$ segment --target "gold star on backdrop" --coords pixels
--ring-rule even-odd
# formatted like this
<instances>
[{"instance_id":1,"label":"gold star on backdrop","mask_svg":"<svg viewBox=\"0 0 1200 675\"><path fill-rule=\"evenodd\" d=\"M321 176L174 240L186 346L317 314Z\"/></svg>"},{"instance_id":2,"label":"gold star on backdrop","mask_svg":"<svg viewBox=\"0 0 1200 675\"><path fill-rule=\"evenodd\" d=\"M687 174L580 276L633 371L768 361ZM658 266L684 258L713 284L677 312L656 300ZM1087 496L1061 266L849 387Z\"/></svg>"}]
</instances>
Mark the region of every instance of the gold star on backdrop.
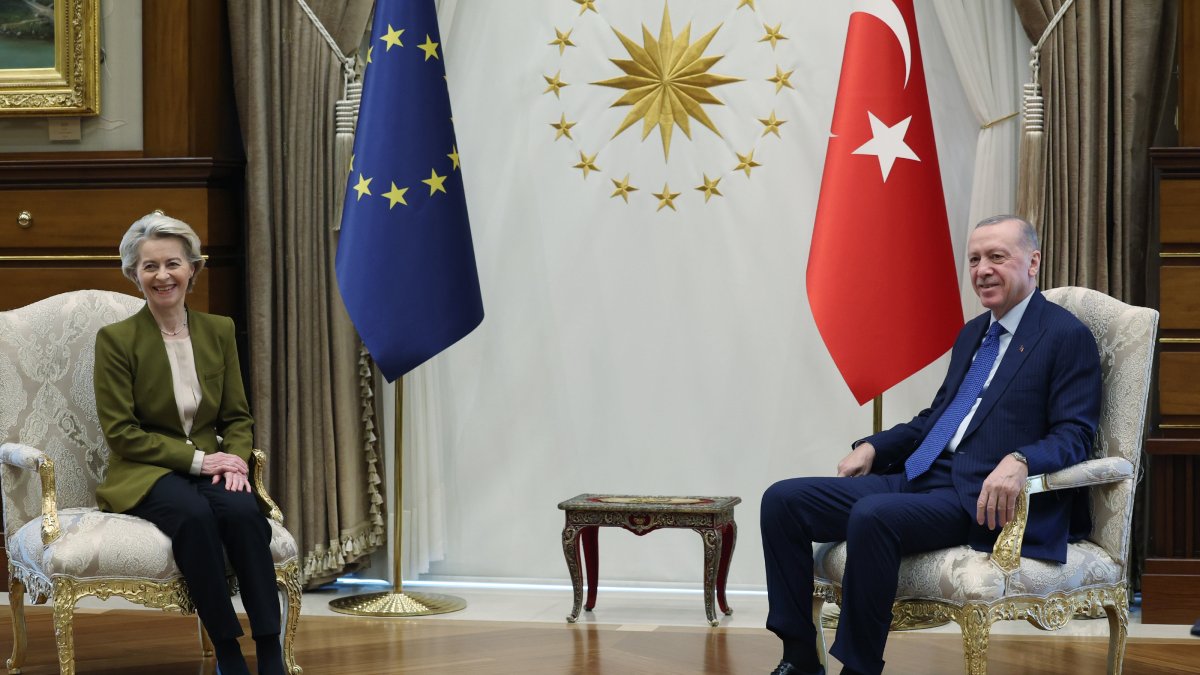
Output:
<instances>
[{"instance_id":1,"label":"gold star on backdrop","mask_svg":"<svg viewBox=\"0 0 1200 675\"><path fill-rule=\"evenodd\" d=\"M440 60L437 53L438 43L433 42L427 33L425 43L417 46L426 53L424 60L428 61L431 57Z\"/></svg>"},{"instance_id":2,"label":"gold star on backdrop","mask_svg":"<svg viewBox=\"0 0 1200 675\"><path fill-rule=\"evenodd\" d=\"M358 193L357 200L361 200L362 196L372 194L369 189L369 186L373 178L364 178L362 174L359 174L359 178L354 188L354 190Z\"/></svg>"},{"instance_id":3,"label":"gold star on backdrop","mask_svg":"<svg viewBox=\"0 0 1200 675\"><path fill-rule=\"evenodd\" d=\"M565 114L560 114L560 123L549 123L556 131L555 141L564 136L569 139L574 140L571 134L571 128L577 124L576 122L568 122L565 118Z\"/></svg>"},{"instance_id":4,"label":"gold star on backdrop","mask_svg":"<svg viewBox=\"0 0 1200 675\"><path fill-rule=\"evenodd\" d=\"M776 84L776 94L785 86L789 88L794 88L789 81L789 77L794 73L794 69L785 73L781 69L777 64L776 69L776 74L773 78L768 78L767 81L772 82Z\"/></svg>"},{"instance_id":5,"label":"gold star on backdrop","mask_svg":"<svg viewBox=\"0 0 1200 675\"><path fill-rule=\"evenodd\" d=\"M748 154L744 155L736 153L739 160L738 166L735 166L734 171L740 170L744 170L745 174L750 177L752 168L761 166L761 164L754 161L753 157L754 153L754 150L750 150Z\"/></svg>"},{"instance_id":6,"label":"gold star on backdrop","mask_svg":"<svg viewBox=\"0 0 1200 675\"><path fill-rule=\"evenodd\" d=\"M690 42L691 23L677 36L673 37L668 9L665 3L659 35L656 40L643 25L643 45L639 45L617 30L613 29L632 59L610 59L627 75L592 84L628 90L612 106L633 106L614 134L613 139L641 118L643 124L642 140L646 138L655 126L659 127L665 157L669 157L670 141L674 126L679 126L687 137L691 138L689 117L697 120L720 137L720 132L700 105L705 104L724 105L708 88L741 81L737 78L707 72L722 56L702 57L703 53L720 28L720 24L694 43Z\"/></svg>"},{"instance_id":7,"label":"gold star on backdrop","mask_svg":"<svg viewBox=\"0 0 1200 675\"><path fill-rule=\"evenodd\" d=\"M431 178L420 181L430 186L430 196L439 191L446 194L446 191L443 184L447 177L448 176L439 176L436 171L431 169Z\"/></svg>"},{"instance_id":8,"label":"gold star on backdrop","mask_svg":"<svg viewBox=\"0 0 1200 675\"><path fill-rule=\"evenodd\" d=\"M629 184L629 174L627 173L625 177L620 182L615 179L610 179L616 188L609 198L621 196L627 204L629 200L629 193L639 189Z\"/></svg>"},{"instance_id":9,"label":"gold star on backdrop","mask_svg":"<svg viewBox=\"0 0 1200 675\"><path fill-rule=\"evenodd\" d=\"M595 0L572 0L577 4L581 5L580 14L581 16L586 10L590 10L598 14L598 12L595 7Z\"/></svg>"},{"instance_id":10,"label":"gold star on backdrop","mask_svg":"<svg viewBox=\"0 0 1200 675\"><path fill-rule=\"evenodd\" d=\"M552 77L543 75L544 78L549 85L543 92L543 94L553 91L557 99L560 97L559 90L570 85L560 80L561 69Z\"/></svg>"},{"instance_id":11,"label":"gold star on backdrop","mask_svg":"<svg viewBox=\"0 0 1200 675\"><path fill-rule=\"evenodd\" d=\"M740 0L739 4L735 11L740 8L746 6L750 7L751 10L755 10L755 6L754 4L755 0Z\"/></svg>"},{"instance_id":12,"label":"gold star on backdrop","mask_svg":"<svg viewBox=\"0 0 1200 675\"><path fill-rule=\"evenodd\" d=\"M718 185L722 178L709 179L705 173L703 176L703 185L696 187L695 190L704 192L705 203L707 203L712 195L723 196L721 192L718 189Z\"/></svg>"},{"instance_id":13,"label":"gold star on backdrop","mask_svg":"<svg viewBox=\"0 0 1200 675\"><path fill-rule=\"evenodd\" d=\"M674 204L674 199L681 195L678 192L674 193L671 192L667 183L664 183L664 187L662 193L652 193L654 197L658 198L660 201L657 211L669 206L673 210L678 210Z\"/></svg>"},{"instance_id":14,"label":"gold star on backdrop","mask_svg":"<svg viewBox=\"0 0 1200 675\"><path fill-rule=\"evenodd\" d=\"M566 47L572 47L577 46L570 40L570 36L574 29L569 30L564 33L556 28L555 27L556 39L547 44L552 45L557 45L560 50L560 56L564 53Z\"/></svg>"},{"instance_id":15,"label":"gold star on backdrop","mask_svg":"<svg viewBox=\"0 0 1200 675\"><path fill-rule=\"evenodd\" d=\"M760 118L757 120L765 126L762 135L763 136L773 132L777 137L780 137L779 127L787 121L776 119L776 115L773 109L769 118Z\"/></svg>"},{"instance_id":16,"label":"gold star on backdrop","mask_svg":"<svg viewBox=\"0 0 1200 675\"><path fill-rule=\"evenodd\" d=\"M459 155L457 152L456 146L452 146L452 151L446 156L452 160L452 168L456 170L460 168L459 161Z\"/></svg>"},{"instance_id":17,"label":"gold star on backdrop","mask_svg":"<svg viewBox=\"0 0 1200 675\"><path fill-rule=\"evenodd\" d=\"M770 42L773 50L776 46L778 40L785 40L789 39L781 34L781 22L773 28L766 24L762 24L767 34L758 42Z\"/></svg>"},{"instance_id":18,"label":"gold star on backdrop","mask_svg":"<svg viewBox=\"0 0 1200 675\"><path fill-rule=\"evenodd\" d=\"M408 205L404 197L406 192L408 191L408 188L398 188L394 182L391 182L391 190L381 195L390 200L389 210L397 204Z\"/></svg>"},{"instance_id":19,"label":"gold star on backdrop","mask_svg":"<svg viewBox=\"0 0 1200 675\"><path fill-rule=\"evenodd\" d=\"M369 45L366 60L366 64L372 64L373 45Z\"/></svg>"},{"instance_id":20,"label":"gold star on backdrop","mask_svg":"<svg viewBox=\"0 0 1200 675\"><path fill-rule=\"evenodd\" d=\"M597 152L589 157L581 151L580 154L580 162L576 164L573 168L582 169L585 180L588 175L589 171L595 171L599 172L601 170L595 164L595 160L598 154Z\"/></svg>"},{"instance_id":21,"label":"gold star on backdrop","mask_svg":"<svg viewBox=\"0 0 1200 675\"><path fill-rule=\"evenodd\" d=\"M403 47L404 46L400 39L401 35L406 31L404 29L396 30L389 24L387 33L379 38L387 44L386 52L390 50L393 46Z\"/></svg>"}]
</instances>

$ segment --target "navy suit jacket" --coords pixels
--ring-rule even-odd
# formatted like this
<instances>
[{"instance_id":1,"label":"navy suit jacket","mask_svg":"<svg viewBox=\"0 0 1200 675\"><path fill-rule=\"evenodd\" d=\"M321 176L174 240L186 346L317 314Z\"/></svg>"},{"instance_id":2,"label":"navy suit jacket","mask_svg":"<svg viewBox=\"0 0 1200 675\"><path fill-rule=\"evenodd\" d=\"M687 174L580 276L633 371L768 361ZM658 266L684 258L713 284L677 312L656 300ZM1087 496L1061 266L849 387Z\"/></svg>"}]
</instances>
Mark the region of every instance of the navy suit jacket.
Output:
<instances>
[{"instance_id":1,"label":"navy suit jacket","mask_svg":"<svg viewBox=\"0 0 1200 675\"><path fill-rule=\"evenodd\" d=\"M1019 450L1028 458L1030 476L1055 471L1089 458L1101 408L1101 371L1097 347L1090 330L1068 311L1046 300L1039 290L1035 290L1019 325L952 458L952 482L962 507L969 513L972 522L967 543L976 550L990 552L999 532L976 524L976 503L985 479L1006 455ZM952 351L948 372L931 406L909 421L864 439L875 447L874 472L902 471L904 463L952 400L990 323L990 311L969 321L960 332ZM1022 555L1065 562L1068 538L1085 536L1091 530L1086 489L1039 493L1031 497Z\"/></svg>"}]
</instances>

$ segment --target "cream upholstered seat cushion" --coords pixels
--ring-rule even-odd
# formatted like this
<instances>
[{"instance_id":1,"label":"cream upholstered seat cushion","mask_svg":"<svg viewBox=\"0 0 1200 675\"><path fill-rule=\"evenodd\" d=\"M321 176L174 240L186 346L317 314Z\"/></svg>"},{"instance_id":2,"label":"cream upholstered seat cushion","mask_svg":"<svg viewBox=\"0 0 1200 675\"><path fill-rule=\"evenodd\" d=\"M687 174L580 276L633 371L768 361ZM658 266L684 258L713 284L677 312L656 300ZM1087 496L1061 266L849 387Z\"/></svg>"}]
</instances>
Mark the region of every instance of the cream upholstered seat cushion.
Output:
<instances>
[{"instance_id":1,"label":"cream upholstered seat cushion","mask_svg":"<svg viewBox=\"0 0 1200 675\"><path fill-rule=\"evenodd\" d=\"M45 547L41 540L41 518L31 520L9 539L9 554L12 564L22 567L26 574L46 582L60 575L76 579L103 578L141 579L159 582L181 578L181 574L173 558L170 540L150 522L130 515L106 513L94 508L61 509L58 514L62 536ZM298 559L295 541L278 522L271 520L272 532L271 551L273 560L277 565Z\"/></svg>"},{"instance_id":2,"label":"cream upholstered seat cushion","mask_svg":"<svg viewBox=\"0 0 1200 675\"><path fill-rule=\"evenodd\" d=\"M937 599L954 603L973 601L991 602L1007 595L1044 595L1066 588L1076 589L1102 583L1115 583L1123 579L1124 569L1099 546L1089 541L1069 545L1066 564L1023 558L1019 569L1006 581L1005 575L991 560L988 554L975 551L966 545L906 556L902 559L898 581L897 600L918 599ZM820 579L840 581L845 568L846 546L844 542L822 544L815 553L815 576Z\"/></svg>"}]
</instances>

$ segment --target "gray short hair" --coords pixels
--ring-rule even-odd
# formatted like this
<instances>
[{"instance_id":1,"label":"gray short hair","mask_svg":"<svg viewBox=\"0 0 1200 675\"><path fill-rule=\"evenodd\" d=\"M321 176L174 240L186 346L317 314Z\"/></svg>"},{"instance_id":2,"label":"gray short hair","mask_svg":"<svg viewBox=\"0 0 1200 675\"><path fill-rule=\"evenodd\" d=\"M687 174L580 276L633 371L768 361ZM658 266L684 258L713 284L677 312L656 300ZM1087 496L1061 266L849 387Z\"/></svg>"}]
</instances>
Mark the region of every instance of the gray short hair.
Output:
<instances>
[{"instance_id":1,"label":"gray short hair","mask_svg":"<svg viewBox=\"0 0 1200 675\"><path fill-rule=\"evenodd\" d=\"M204 261L201 255L200 239L193 229L183 221L156 212L146 215L134 222L122 238L119 248L123 274L141 288L136 269L140 255L141 245L148 240L175 237L181 241L185 257L194 266L197 273L204 267ZM189 281L187 291L191 291L195 282L195 274Z\"/></svg>"},{"instance_id":2,"label":"gray short hair","mask_svg":"<svg viewBox=\"0 0 1200 675\"><path fill-rule=\"evenodd\" d=\"M988 217L979 222L974 229L1010 221L1014 221L1018 223L1021 229L1021 242L1028 252L1039 251L1039 241L1037 231L1034 225L1023 219L1014 215L1004 214Z\"/></svg>"}]
</instances>

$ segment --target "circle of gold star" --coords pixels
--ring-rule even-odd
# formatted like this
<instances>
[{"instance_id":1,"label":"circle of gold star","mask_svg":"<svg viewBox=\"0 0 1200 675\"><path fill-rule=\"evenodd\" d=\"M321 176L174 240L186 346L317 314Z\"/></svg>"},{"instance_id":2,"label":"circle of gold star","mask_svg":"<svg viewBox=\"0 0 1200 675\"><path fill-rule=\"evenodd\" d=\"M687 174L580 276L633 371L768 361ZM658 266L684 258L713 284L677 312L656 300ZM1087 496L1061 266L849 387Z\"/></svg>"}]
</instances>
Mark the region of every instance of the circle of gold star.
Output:
<instances>
[{"instance_id":1,"label":"circle of gold star","mask_svg":"<svg viewBox=\"0 0 1200 675\"><path fill-rule=\"evenodd\" d=\"M765 127L761 136L765 136L769 133L773 133L778 137L780 137L779 127L787 122L786 121L777 119L775 111L773 110L768 118L759 118L758 121Z\"/></svg>"},{"instance_id":2,"label":"circle of gold star","mask_svg":"<svg viewBox=\"0 0 1200 675\"><path fill-rule=\"evenodd\" d=\"M691 21L677 35L673 29L667 0L663 7L661 23L656 36L643 24L640 44L613 26L613 32L630 58L610 58L610 62L622 71L622 76L589 83L593 85L625 90L609 107L628 107L629 111L609 139L614 139L638 122L642 122L641 139L645 140L657 127L665 160L669 161L672 136L676 126L691 140L691 122L698 122L720 138L724 137L714 121L707 113L706 106L725 104L712 92L716 87L744 81L740 78L712 72L724 54L704 55L724 24L719 23L693 42ZM561 67L553 76L542 74L546 86L542 94L551 93L565 105L558 121L546 121L555 133L554 142L565 137L579 154L579 161L573 164L585 180L592 171L601 172L597 163L598 152L590 155L580 149L572 130L580 122L567 120L565 103L575 100L570 93L564 100L563 89L570 85L563 80ZM715 196L725 197L718 185L729 172L744 172L749 179L753 169L763 166L754 157L759 141L755 141L744 154L734 151L738 162L731 168L720 169L714 178L702 172L702 182L693 189L703 194L705 205ZM738 21L751 21L763 28L758 43L768 43L774 53L779 41L789 39L783 32L782 22L773 25L761 21L754 0L739 0L736 10L747 7L752 13ZM578 26L552 27L555 37L547 45L557 49L561 64L570 65L563 58L568 47L577 48L575 35ZM621 179L609 178L614 188L609 196L630 204L630 195L638 191L629 172ZM772 108L766 117L755 117L763 128L760 139L771 133L781 139L781 126L787 123ZM774 76L765 78L779 95L784 87L796 90L790 79L796 69L786 71L776 62ZM661 193L647 192L658 200L657 211L670 208L677 212L680 192L672 192L667 181ZM596 0L573 0L580 8L580 18L589 10L600 16ZM403 192L393 185L393 191L382 195L388 198L398 197L403 202ZM368 194L369 179L360 177L361 189Z\"/></svg>"},{"instance_id":3,"label":"circle of gold star","mask_svg":"<svg viewBox=\"0 0 1200 675\"><path fill-rule=\"evenodd\" d=\"M704 193L705 202L707 203L712 196L723 196L718 188L718 184L722 179L719 177L715 179L709 179L708 175L703 173L703 185L696 187L695 189Z\"/></svg>"},{"instance_id":4,"label":"circle of gold star","mask_svg":"<svg viewBox=\"0 0 1200 675\"><path fill-rule=\"evenodd\" d=\"M573 166L582 170L585 180L591 170L599 172L601 170L594 164L598 153L589 156L581 151L580 153L580 162Z\"/></svg>"},{"instance_id":5,"label":"circle of gold star","mask_svg":"<svg viewBox=\"0 0 1200 675\"><path fill-rule=\"evenodd\" d=\"M794 73L794 69L785 73L781 69L777 64L776 69L776 75L771 78L767 78L767 81L772 82L776 84L776 93L778 93L783 87L794 88L788 78Z\"/></svg>"},{"instance_id":6,"label":"circle of gold star","mask_svg":"<svg viewBox=\"0 0 1200 675\"><path fill-rule=\"evenodd\" d=\"M654 197L658 198L660 201L657 211L661 211L665 207L669 207L673 210L677 210L673 200L681 194L677 192L671 192L668 184L664 182L664 187L662 193L652 193Z\"/></svg>"},{"instance_id":7,"label":"circle of gold star","mask_svg":"<svg viewBox=\"0 0 1200 675\"><path fill-rule=\"evenodd\" d=\"M561 70L552 77L548 76L543 76L548 84L547 88L542 93L547 93L553 91L556 97L560 97L560 89L570 85L560 80Z\"/></svg>"},{"instance_id":8,"label":"circle of gold star","mask_svg":"<svg viewBox=\"0 0 1200 675\"><path fill-rule=\"evenodd\" d=\"M668 158L673 127L677 126L691 139L689 118L693 118L721 137L720 132L702 108L702 104L724 105L722 101L710 92L710 88L740 81L741 79L708 72L723 56L701 56L720 28L720 24L694 43L690 41L691 23L679 35L673 36L668 6L664 3L662 22L657 40L643 25L643 44L639 45L618 30L613 29L632 59L610 59L627 75L592 83L598 85L628 90L611 107L633 106L614 134L613 139L639 120L643 121L642 139L646 138L656 125L660 129L664 158Z\"/></svg>"},{"instance_id":9,"label":"circle of gold star","mask_svg":"<svg viewBox=\"0 0 1200 675\"><path fill-rule=\"evenodd\" d=\"M627 204L629 200L629 193L639 190L638 188L631 186L628 172L620 182L615 179L610 179L616 188L609 198L620 196Z\"/></svg>"},{"instance_id":10,"label":"circle of gold star","mask_svg":"<svg viewBox=\"0 0 1200 675\"><path fill-rule=\"evenodd\" d=\"M565 113L560 116L560 121L557 123L550 123L550 126L556 130L555 141L565 136L565 137L571 140L574 140L571 135L571 128L577 124L576 122L570 122L566 120Z\"/></svg>"},{"instance_id":11,"label":"circle of gold star","mask_svg":"<svg viewBox=\"0 0 1200 675\"><path fill-rule=\"evenodd\" d=\"M739 162L734 169L735 171L742 170L744 171L747 177L750 177L752 169L761 166L761 164L753 160L754 150L752 149L745 155L736 152Z\"/></svg>"},{"instance_id":12,"label":"circle of gold star","mask_svg":"<svg viewBox=\"0 0 1200 675\"><path fill-rule=\"evenodd\" d=\"M573 30L568 30L564 33L555 27L556 39L547 44L559 46L560 56L565 52L565 48L569 46L572 47L577 46L570 40L570 36Z\"/></svg>"},{"instance_id":13,"label":"circle of gold star","mask_svg":"<svg viewBox=\"0 0 1200 675\"><path fill-rule=\"evenodd\" d=\"M767 34L758 42L770 42L773 50L775 49L776 45L779 40L787 40L788 38L782 35L781 30L782 25L781 23L772 28L772 27L766 24L762 24Z\"/></svg>"}]
</instances>

